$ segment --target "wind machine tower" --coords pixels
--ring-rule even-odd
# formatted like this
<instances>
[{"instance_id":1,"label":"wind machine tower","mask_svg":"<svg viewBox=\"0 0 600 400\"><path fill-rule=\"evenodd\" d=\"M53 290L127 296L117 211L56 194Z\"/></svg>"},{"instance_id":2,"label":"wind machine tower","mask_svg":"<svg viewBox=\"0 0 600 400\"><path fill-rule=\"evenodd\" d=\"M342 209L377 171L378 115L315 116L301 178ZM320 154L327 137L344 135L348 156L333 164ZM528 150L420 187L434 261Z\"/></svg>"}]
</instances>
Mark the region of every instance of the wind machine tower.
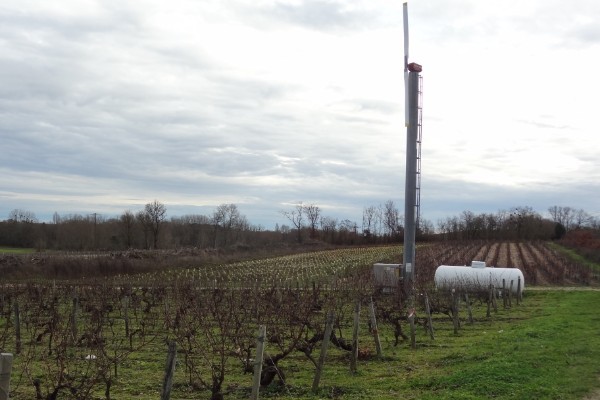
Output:
<instances>
[{"instance_id":1,"label":"wind machine tower","mask_svg":"<svg viewBox=\"0 0 600 400\"><path fill-rule=\"evenodd\" d=\"M410 299L413 290L416 271L415 258L415 252L416 232L419 225L420 209L421 161L422 115L422 78L420 74L423 66L413 62L409 63L408 12L406 1L403 5L404 51L405 108L406 145L405 211L404 248L403 254L402 273L404 290Z\"/></svg>"},{"instance_id":2,"label":"wind machine tower","mask_svg":"<svg viewBox=\"0 0 600 400\"><path fill-rule=\"evenodd\" d=\"M407 4L406 1L403 6L404 48L405 114L406 138L405 201L404 218L405 216L403 264L391 264L377 263L373 265L374 278L376 285L386 290L392 290L399 284L398 279L401 273L402 283L402 290L409 301L409 309L412 309L414 283L416 274L415 257L415 251L416 233L419 226L420 206L421 170L422 107L422 79L420 75L422 68L418 63L410 62L408 58L409 50L408 18Z\"/></svg>"}]
</instances>

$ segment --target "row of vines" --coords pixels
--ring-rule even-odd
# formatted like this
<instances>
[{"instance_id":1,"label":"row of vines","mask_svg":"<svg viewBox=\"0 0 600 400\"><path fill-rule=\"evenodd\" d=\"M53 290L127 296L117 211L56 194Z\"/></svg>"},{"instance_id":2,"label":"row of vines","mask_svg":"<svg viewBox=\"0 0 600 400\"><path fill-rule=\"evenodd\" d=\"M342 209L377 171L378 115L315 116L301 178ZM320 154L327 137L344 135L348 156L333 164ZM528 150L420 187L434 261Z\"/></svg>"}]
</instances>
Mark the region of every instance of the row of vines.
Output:
<instances>
[{"instance_id":1,"label":"row of vines","mask_svg":"<svg viewBox=\"0 0 600 400\"><path fill-rule=\"evenodd\" d=\"M177 365L174 390L180 398L248 398L251 389L257 329L261 324L267 327L267 350L260 384L275 390L289 390L288 378L317 368L318 350L325 339L340 353L338 360L346 360L354 350L366 360L374 357L373 346L367 345L355 350L350 339L357 305L375 304L375 313L381 332L385 332L396 346L408 339L406 331L408 308L401 289L389 295L374 289L370 266L375 262L398 262L401 258L401 247L391 246L327 251L207 267L198 267L85 282L53 282L21 284L0 283L0 351L15 353L15 367L11 384L11 399L66 399L157 398L160 392L167 343L177 343ZM483 243L441 244L419 247L417 251L418 281L417 324L427 328L424 298L428 299L428 306L442 320L456 320L456 295L436 291L431 282L436 267L441 264L460 265L475 259L485 261L490 265L521 267L528 283L588 284L590 278L585 268L568 262L541 243ZM325 338L325 319L331 312L336 317L331 337ZM470 301L484 303L490 300L487 293L472 293ZM363 325L369 326L368 335L376 333L371 320L363 313ZM127 384L137 379L136 386Z\"/></svg>"}]
</instances>

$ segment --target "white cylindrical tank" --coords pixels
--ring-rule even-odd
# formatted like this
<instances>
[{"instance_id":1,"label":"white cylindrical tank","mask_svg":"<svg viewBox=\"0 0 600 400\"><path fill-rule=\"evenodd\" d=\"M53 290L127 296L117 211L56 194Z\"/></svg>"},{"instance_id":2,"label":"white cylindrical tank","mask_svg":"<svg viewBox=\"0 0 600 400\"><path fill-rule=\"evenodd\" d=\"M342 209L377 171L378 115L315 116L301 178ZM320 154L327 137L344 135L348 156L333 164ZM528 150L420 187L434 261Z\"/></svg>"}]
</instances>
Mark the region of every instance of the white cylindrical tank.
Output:
<instances>
[{"instance_id":1,"label":"white cylindrical tank","mask_svg":"<svg viewBox=\"0 0 600 400\"><path fill-rule=\"evenodd\" d=\"M470 266L452 266L442 265L437 268L434 278L435 283L438 288L454 288L459 289L464 288L478 290L488 290L490 283L496 288L502 288L504 279L507 290L510 289L510 284L513 280L512 292L516 294L518 291L518 282L520 277L520 287L521 293L524 289L525 285L523 273L518 268L491 268L485 267L485 263L475 262Z\"/></svg>"}]
</instances>

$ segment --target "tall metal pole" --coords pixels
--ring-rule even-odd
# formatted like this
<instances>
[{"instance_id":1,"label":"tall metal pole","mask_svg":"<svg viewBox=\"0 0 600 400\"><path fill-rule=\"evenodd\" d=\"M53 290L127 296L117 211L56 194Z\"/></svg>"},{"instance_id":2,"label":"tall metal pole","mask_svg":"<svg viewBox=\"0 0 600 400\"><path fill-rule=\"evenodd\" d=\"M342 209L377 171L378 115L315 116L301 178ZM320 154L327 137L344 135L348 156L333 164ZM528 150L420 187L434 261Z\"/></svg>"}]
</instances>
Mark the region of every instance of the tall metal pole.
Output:
<instances>
[{"instance_id":1,"label":"tall metal pole","mask_svg":"<svg viewBox=\"0 0 600 400\"><path fill-rule=\"evenodd\" d=\"M407 130L406 153L405 204L405 210L404 214L405 218L403 263L403 275L404 289L407 295L411 295L414 282L415 270L415 250L416 228L417 186L417 162L418 152L417 148L418 132L418 126L419 72L410 71L408 79L408 121Z\"/></svg>"}]
</instances>

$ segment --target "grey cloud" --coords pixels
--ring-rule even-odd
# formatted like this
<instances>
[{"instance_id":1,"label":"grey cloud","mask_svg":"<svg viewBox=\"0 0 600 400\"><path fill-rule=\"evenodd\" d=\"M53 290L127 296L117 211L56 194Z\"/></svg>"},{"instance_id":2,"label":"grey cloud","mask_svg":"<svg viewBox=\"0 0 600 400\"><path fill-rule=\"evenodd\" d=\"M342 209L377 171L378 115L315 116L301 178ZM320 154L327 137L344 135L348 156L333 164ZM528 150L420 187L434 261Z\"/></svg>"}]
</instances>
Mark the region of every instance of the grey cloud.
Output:
<instances>
[{"instance_id":1,"label":"grey cloud","mask_svg":"<svg viewBox=\"0 0 600 400\"><path fill-rule=\"evenodd\" d=\"M366 29L376 27L390 26L392 20L396 23L402 19L401 14L396 18L378 13L377 9L381 6L378 1L362 2L348 2L332 0L312 0L291 4L280 1L264 6L239 6L239 13L254 19L254 24L269 30L268 26L282 26L286 24L291 24L313 30L326 31Z\"/></svg>"},{"instance_id":2,"label":"grey cloud","mask_svg":"<svg viewBox=\"0 0 600 400\"><path fill-rule=\"evenodd\" d=\"M594 212L599 209L593 195L600 192L600 184L593 185L570 182L541 183L524 187L499 187L491 183L474 185L467 182L452 180L424 179L421 202L424 217L433 221L450 216L456 215L463 210L468 210L478 213L492 213L518 206L530 206L542 214L552 205L561 204L570 204L574 207L582 208L589 212Z\"/></svg>"},{"instance_id":3,"label":"grey cloud","mask_svg":"<svg viewBox=\"0 0 600 400\"><path fill-rule=\"evenodd\" d=\"M595 45L600 44L600 27L597 20L596 23L590 23L580 26L572 28L570 32L570 36L574 38L583 44L591 45Z\"/></svg>"},{"instance_id":4,"label":"grey cloud","mask_svg":"<svg viewBox=\"0 0 600 400\"><path fill-rule=\"evenodd\" d=\"M289 4L277 3L273 10L275 16L297 24L311 28L320 29L329 29L341 27L352 27L357 25L361 19L359 14L346 9L345 3L330 1L309 1L291 5Z\"/></svg>"},{"instance_id":5,"label":"grey cloud","mask_svg":"<svg viewBox=\"0 0 600 400\"><path fill-rule=\"evenodd\" d=\"M597 44L600 40L600 32L598 28L598 15L600 15L600 4L592 0L583 0L575 2L565 3L558 0L537 2L535 14L531 15L514 17L510 22L514 28L527 34L533 34L543 39L542 44L548 47L555 47L570 48Z\"/></svg>"},{"instance_id":6,"label":"grey cloud","mask_svg":"<svg viewBox=\"0 0 600 400\"><path fill-rule=\"evenodd\" d=\"M365 97L339 87L331 92L348 99L323 106L306 101L299 108L295 104L307 91L296 82L278 82L267 77L253 75L241 65L235 69L224 67L185 38L163 36L149 22L146 10L128 10L116 4L93 15L67 19L31 12L18 15L4 7L0 12L0 145L3 152L0 162L0 220L13 208L29 208L41 218L55 211L70 213L86 211L118 213L156 198L167 203L170 215L212 211L212 203L237 202L253 223L279 220L278 210L293 201L305 201L327 206L326 215L359 220L363 207L393 199L401 208L404 185L403 131L390 133L394 119L401 119L402 105L379 99L371 93ZM433 179L427 172L427 163L435 163L437 154L463 151L470 144L456 131L456 142L448 148L438 148L428 134L427 122L434 119L426 113L424 153L423 204L426 219L440 212L450 216L463 209L494 211L515 205L549 206L543 201L593 209L582 201L596 196L600 188L593 184L564 187L547 185L548 193L536 188L533 192ZM398 15L381 15L376 8L383 3L341 3L319 1L285 5L228 8L222 19L237 18L236 22L266 30L306 28L342 37L347 33L394 24L401 28L401 3L392 7ZM434 8L425 10L429 22L416 24L442 36L447 29L450 41L479 32L483 27L468 28L468 9L447 27L445 23L461 12L438 3ZM522 121L524 130L528 126L570 128L543 118ZM510 161L511 153L501 156L490 149L487 161ZM593 154L581 156L594 167ZM361 79L372 79L369 66ZM414 20L420 19L419 7L415 7Z\"/></svg>"},{"instance_id":7,"label":"grey cloud","mask_svg":"<svg viewBox=\"0 0 600 400\"><path fill-rule=\"evenodd\" d=\"M520 119L522 120L516 120L521 123L535 126L539 128L546 129L557 129L561 130L570 129L574 129L570 126L566 125L558 125L539 121L529 120L524 120Z\"/></svg>"}]
</instances>

